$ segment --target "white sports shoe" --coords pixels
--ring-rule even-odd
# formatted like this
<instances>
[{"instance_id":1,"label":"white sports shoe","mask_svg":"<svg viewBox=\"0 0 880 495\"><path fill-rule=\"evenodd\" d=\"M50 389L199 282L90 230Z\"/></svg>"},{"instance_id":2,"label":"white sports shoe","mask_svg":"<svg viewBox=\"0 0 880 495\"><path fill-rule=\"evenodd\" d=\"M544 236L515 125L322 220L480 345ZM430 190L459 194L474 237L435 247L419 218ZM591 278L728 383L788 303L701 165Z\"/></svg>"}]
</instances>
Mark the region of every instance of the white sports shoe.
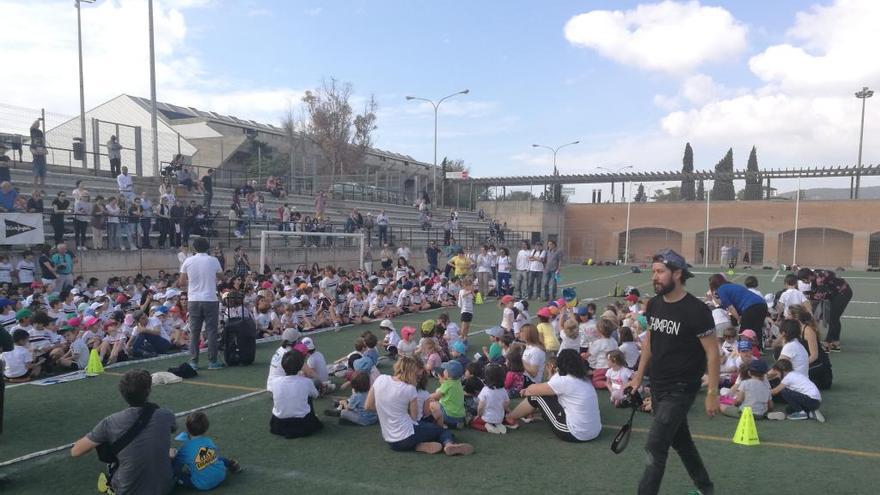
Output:
<instances>
[{"instance_id":1,"label":"white sports shoe","mask_svg":"<svg viewBox=\"0 0 880 495\"><path fill-rule=\"evenodd\" d=\"M507 428L502 424L497 424L486 423L486 428L487 432L495 434L504 434L507 432Z\"/></svg>"},{"instance_id":2,"label":"white sports shoe","mask_svg":"<svg viewBox=\"0 0 880 495\"><path fill-rule=\"evenodd\" d=\"M784 420L786 419L786 415L784 412L780 411L775 411L767 414L767 419L772 420Z\"/></svg>"},{"instance_id":3,"label":"white sports shoe","mask_svg":"<svg viewBox=\"0 0 880 495\"><path fill-rule=\"evenodd\" d=\"M820 423L825 423L826 420L823 414L818 410L815 410L808 413L808 414L810 418L815 419Z\"/></svg>"}]
</instances>

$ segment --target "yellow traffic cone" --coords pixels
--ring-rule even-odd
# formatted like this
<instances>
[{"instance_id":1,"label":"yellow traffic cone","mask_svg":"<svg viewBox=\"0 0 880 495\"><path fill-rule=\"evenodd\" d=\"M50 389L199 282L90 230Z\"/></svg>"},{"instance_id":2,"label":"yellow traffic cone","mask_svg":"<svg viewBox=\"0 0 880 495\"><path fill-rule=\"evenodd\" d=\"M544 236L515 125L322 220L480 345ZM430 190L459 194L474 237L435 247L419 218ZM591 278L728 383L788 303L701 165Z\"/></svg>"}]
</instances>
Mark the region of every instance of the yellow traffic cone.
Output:
<instances>
[{"instance_id":1,"label":"yellow traffic cone","mask_svg":"<svg viewBox=\"0 0 880 495\"><path fill-rule=\"evenodd\" d=\"M484 302L482 294L479 292L477 292L475 298L475 303L479 305L483 304Z\"/></svg>"},{"instance_id":2,"label":"yellow traffic cone","mask_svg":"<svg viewBox=\"0 0 880 495\"><path fill-rule=\"evenodd\" d=\"M759 439L753 414L750 407L744 407L741 413L740 419L733 439L734 443L747 446L759 445Z\"/></svg>"},{"instance_id":3,"label":"yellow traffic cone","mask_svg":"<svg viewBox=\"0 0 880 495\"><path fill-rule=\"evenodd\" d=\"M86 369L86 376L92 377L97 376L104 373L104 368L98 353L96 349L92 349L89 356L89 360Z\"/></svg>"}]
</instances>

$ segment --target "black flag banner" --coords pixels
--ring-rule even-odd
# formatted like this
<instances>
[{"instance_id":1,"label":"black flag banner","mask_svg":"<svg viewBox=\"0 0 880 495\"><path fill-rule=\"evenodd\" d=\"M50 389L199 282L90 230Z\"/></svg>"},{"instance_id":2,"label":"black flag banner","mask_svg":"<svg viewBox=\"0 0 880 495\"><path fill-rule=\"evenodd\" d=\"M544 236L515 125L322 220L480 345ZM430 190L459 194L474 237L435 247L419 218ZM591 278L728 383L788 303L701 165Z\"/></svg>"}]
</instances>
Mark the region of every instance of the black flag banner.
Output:
<instances>
[{"instance_id":1,"label":"black flag banner","mask_svg":"<svg viewBox=\"0 0 880 495\"><path fill-rule=\"evenodd\" d=\"M2 221L2 225L0 225L0 244L14 245L29 244L31 245L44 243L43 219L41 214L35 213L0 213L0 221Z\"/></svg>"}]
</instances>

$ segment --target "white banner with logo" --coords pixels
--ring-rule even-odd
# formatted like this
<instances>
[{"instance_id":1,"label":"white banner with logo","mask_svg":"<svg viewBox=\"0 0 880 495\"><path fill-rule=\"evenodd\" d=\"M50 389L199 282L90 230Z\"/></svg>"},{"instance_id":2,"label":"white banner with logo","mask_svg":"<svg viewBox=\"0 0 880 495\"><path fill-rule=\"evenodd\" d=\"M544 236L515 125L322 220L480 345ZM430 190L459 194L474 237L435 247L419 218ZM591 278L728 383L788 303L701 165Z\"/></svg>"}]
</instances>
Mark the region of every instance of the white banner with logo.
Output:
<instances>
[{"instance_id":1,"label":"white banner with logo","mask_svg":"<svg viewBox=\"0 0 880 495\"><path fill-rule=\"evenodd\" d=\"M42 214L36 213L0 213L0 244L14 245L27 244L43 244L45 241L43 225L43 218Z\"/></svg>"}]
</instances>

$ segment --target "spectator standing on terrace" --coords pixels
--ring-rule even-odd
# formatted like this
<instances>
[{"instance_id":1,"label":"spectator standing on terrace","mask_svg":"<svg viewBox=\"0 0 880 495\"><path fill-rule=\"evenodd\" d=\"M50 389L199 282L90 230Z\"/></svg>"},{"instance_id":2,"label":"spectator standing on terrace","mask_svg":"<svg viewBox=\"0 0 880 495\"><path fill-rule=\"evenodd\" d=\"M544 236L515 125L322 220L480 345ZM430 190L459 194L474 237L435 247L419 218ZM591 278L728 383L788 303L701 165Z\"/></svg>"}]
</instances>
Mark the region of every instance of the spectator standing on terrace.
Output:
<instances>
[{"instance_id":1,"label":"spectator standing on terrace","mask_svg":"<svg viewBox=\"0 0 880 495\"><path fill-rule=\"evenodd\" d=\"M213 189L214 169L208 169L206 175L201 178L201 186L203 193L204 197L203 206L210 212L213 196Z\"/></svg>"},{"instance_id":2,"label":"spectator standing on terrace","mask_svg":"<svg viewBox=\"0 0 880 495\"><path fill-rule=\"evenodd\" d=\"M425 251L426 256L426 260L428 264L428 272L429 276L433 276L434 271L438 269L438 261L440 250L436 245L436 241L430 240L428 246Z\"/></svg>"},{"instance_id":3,"label":"spectator standing on terrace","mask_svg":"<svg viewBox=\"0 0 880 495\"><path fill-rule=\"evenodd\" d=\"M366 217L364 219L363 228L365 233L366 239L366 243L368 247L371 247L371 237L372 231L375 225L375 220L374 220L372 212L368 212Z\"/></svg>"},{"instance_id":4,"label":"spectator standing on terrace","mask_svg":"<svg viewBox=\"0 0 880 495\"><path fill-rule=\"evenodd\" d=\"M52 202L53 212L50 217L50 222L53 228L55 245L56 244L62 243L65 231L64 226L64 213L68 212L70 208L70 202L66 197L66 193L63 191L59 191L56 198Z\"/></svg>"},{"instance_id":5,"label":"spectator standing on terrace","mask_svg":"<svg viewBox=\"0 0 880 495\"><path fill-rule=\"evenodd\" d=\"M116 177L119 193L129 202L133 200L134 196L132 177L128 173L128 167L121 167L121 173Z\"/></svg>"},{"instance_id":6,"label":"spectator standing on terrace","mask_svg":"<svg viewBox=\"0 0 880 495\"><path fill-rule=\"evenodd\" d=\"M399 248L397 249L396 254L398 258L404 258L409 265L411 254L411 250L407 247L406 243L402 242Z\"/></svg>"},{"instance_id":7,"label":"spectator standing on terrace","mask_svg":"<svg viewBox=\"0 0 880 495\"><path fill-rule=\"evenodd\" d=\"M516 287L519 299L524 298L527 293L527 288L529 277L529 269L531 252L529 242L524 239L521 243L521 247L517 254L516 261Z\"/></svg>"},{"instance_id":8,"label":"spectator standing on terrace","mask_svg":"<svg viewBox=\"0 0 880 495\"><path fill-rule=\"evenodd\" d=\"M135 205L139 208L140 214L141 242L141 248L151 249L150 235L152 226L153 208L152 202L147 195L146 191L142 191L141 196L135 200Z\"/></svg>"},{"instance_id":9,"label":"spectator standing on terrace","mask_svg":"<svg viewBox=\"0 0 880 495\"><path fill-rule=\"evenodd\" d=\"M376 218L376 224L378 227L378 234L379 238L378 241L380 245L390 244L389 240L388 233L389 220L386 214L384 209L379 212Z\"/></svg>"},{"instance_id":10,"label":"spectator standing on terrace","mask_svg":"<svg viewBox=\"0 0 880 495\"><path fill-rule=\"evenodd\" d=\"M320 220L325 217L325 212L327 201L327 197L325 191L322 190L318 192L315 198L314 204L315 208L315 218Z\"/></svg>"},{"instance_id":11,"label":"spectator standing on terrace","mask_svg":"<svg viewBox=\"0 0 880 495\"><path fill-rule=\"evenodd\" d=\"M37 119L32 125L30 131L31 140L30 149L32 156L32 162L34 179L33 183L35 187L45 185L46 167L46 159L47 151L44 134L40 128L41 119Z\"/></svg>"},{"instance_id":12,"label":"spectator standing on terrace","mask_svg":"<svg viewBox=\"0 0 880 495\"><path fill-rule=\"evenodd\" d=\"M110 163L110 168L111 176L115 177L120 175L121 155L122 146L115 135L112 135L106 145L107 147L108 156Z\"/></svg>"},{"instance_id":13,"label":"spectator standing on terrace","mask_svg":"<svg viewBox=\"0 0 880 495\"><path fill-rule=\"evenodd\" d=\"M92 205L88 191L82 190L79 195L74 204L74 226L75 242L77 250L86 250L86 231L92 215Z\"/></svg>"}]
</instances>

